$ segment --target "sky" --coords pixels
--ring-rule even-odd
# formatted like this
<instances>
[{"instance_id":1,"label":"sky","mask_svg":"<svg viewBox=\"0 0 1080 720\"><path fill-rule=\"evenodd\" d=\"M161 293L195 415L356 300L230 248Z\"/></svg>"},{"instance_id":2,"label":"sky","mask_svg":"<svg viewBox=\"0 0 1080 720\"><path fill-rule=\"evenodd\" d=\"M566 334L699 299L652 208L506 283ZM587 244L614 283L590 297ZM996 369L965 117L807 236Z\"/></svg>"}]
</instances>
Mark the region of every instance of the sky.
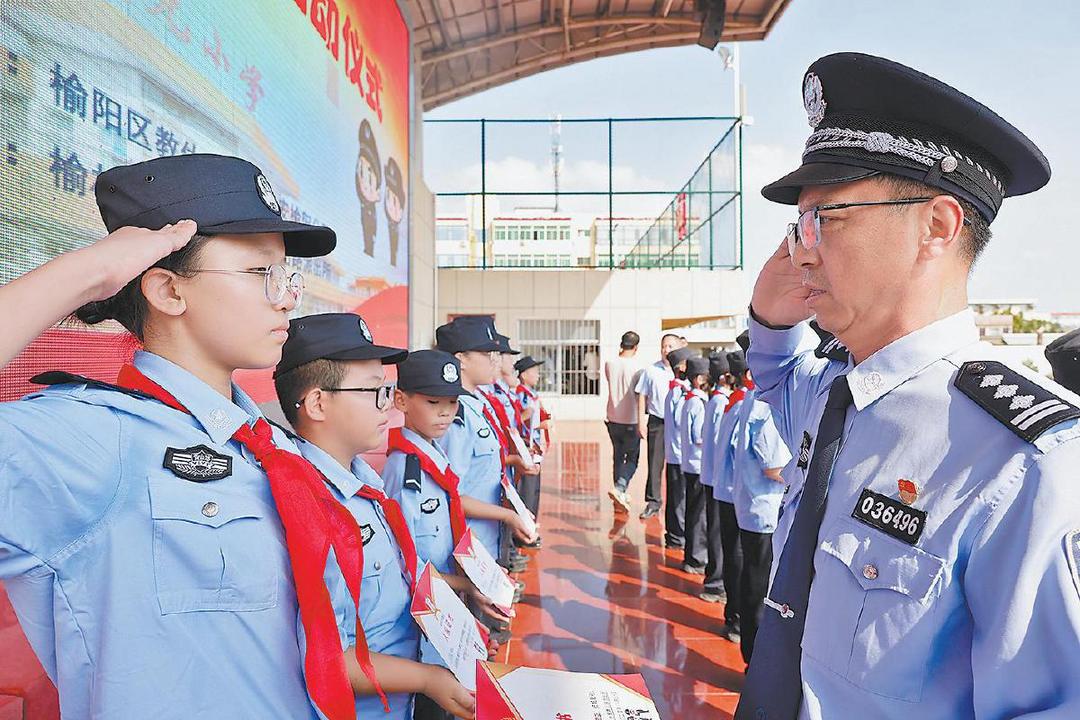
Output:
<instances>
[{"instance_id":1,"label":"sky","mask_svg":"<svg viewBox=\"0 0 1080 720\"><path fill-rule=\"evenodd\" d=\"M793 0L766 40L740 44L740 71L746 99L745 113L754 120L744 130L744 207L745 265L751 278L780 241L786 224L795 218L792 208L769 203L760 196L760 187L795 168L810 130L802 104L801 81L807 66L820 56L839 51L858 51L884 56L935 76L982 102L1031 137L1049 159L1054 174L1047 187L1031 195L1007 199L992 227L994 238L975 271L970 290L971 299L1031 299L1044 311L1080 311L1080 292L1069 268L1080 270L1080 241L1073 230L1080 185L1080 42L1080 4L1074 0L1045 0L1029 4L996 0ZM426 114L424 118L631 117L729 115L733 114L733 72L725 70L717 54L697 46L632 53L581 63L519 80L451 103ZM632 187L684 183L718 134L718 125L693 124L661 141L627 133L616 156L617 175ZM513 133L509 129L488 155L499 159L498 177L525 177L545 168L546 125ZM598 166L606 171L606 142L595 127L568 128L566 159L572 178L596 178ZM425 168L425 177L436 191L445 181L444 169L435 166L453 159L449 126L430 131L425 136L425 155L435 158ZM466 157L457 157L458 179L476 176Z\"/></svg>"}]
</instances>

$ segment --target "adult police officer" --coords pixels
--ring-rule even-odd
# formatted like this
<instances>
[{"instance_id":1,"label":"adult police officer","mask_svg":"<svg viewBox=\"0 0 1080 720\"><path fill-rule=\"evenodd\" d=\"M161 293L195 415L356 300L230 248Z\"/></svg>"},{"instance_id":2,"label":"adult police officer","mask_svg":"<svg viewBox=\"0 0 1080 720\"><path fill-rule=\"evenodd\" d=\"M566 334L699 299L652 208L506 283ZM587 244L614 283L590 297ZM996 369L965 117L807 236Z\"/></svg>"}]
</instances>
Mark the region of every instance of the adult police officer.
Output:
<instances>
[{"instance_id":1,"label":"adult police officer","mask_svg":"<svg viewBox=\"0 0 1080 720\"><path fill-rule=\"evenodd\" d=\"M812 130L799 169L762 190L767 199L799 206L798 221L759 275L752 299L750 363L760 392L795 458L782 475L791 484L776 534L778 557L737 718L951 718L1080 717L1080 487L1075 476L1080 457L1080 409L1054 384L989 359L968 308L966 281L1004 197L1033 192L1050 180L1049 164L1030 139L975 100L922 73L880 58L847 52L818 59L803 78L803 94ZM831 340L821 344L804 322L812 315L848 349Z\"/></svg>"}]
</instances>

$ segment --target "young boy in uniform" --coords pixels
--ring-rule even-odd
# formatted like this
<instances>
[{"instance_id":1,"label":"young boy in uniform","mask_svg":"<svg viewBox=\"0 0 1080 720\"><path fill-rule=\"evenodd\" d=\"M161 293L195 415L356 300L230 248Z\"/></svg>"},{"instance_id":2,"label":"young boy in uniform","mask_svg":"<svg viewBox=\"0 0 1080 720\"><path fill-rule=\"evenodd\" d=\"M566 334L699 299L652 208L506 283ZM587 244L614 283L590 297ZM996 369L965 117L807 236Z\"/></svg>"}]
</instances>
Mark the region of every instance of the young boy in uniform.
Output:
<instances>
[{"instance_id":1,"label":"young boy in uniform","mask_svg":"<svg viewBox=\"0 0 1080 720\"><path fill-rule=\"evenodd\" d=\"M700 482L705 410L710 387L708 358L701 356L693 356L686 361L686 380L689 386L685 394L679 418L680 444L680 465L685 481L684 570L695 574L707 564L707 552L704 492Z\"/></svg>"},{"instance_id":2,"label":"young boy in uniform","mask_svg":"<svg viewBox=\"0 0 1080 720\"><path fill-rule=\"evenodd\" d=\"M674 378L669 382L668 390L664 403L664 431L666 474L666 513L665 546L671 548L683 548L685 543L684 534L685 510L685 481L682 473L680 449L681 443L678 423L685 394L688 387L684 379L686 360L694 353L684 347L673 351L667 356L668 362L674 374Z\"/></svg>"},{"instance_id":3,"label":"young boy in uniform","mask_svg":"<svg viewBox=\"0 0 1080 720\"><path fill-rule=\"evenodd\" d=\"M327 568L326 577L336 613L346 612L345 629L356 627L356 636L347 639L368 649L371 667L360 667L371 686L358 689L356 704L357 717L383 716L384 702L390 718L411 719L414 693L424 693L456 717L472 718L473 698L445 667L419 662L419 630L409 611L417 572L415 545L397 502L384 495L382 479L358 454L378 449L385 436L393 386L385 382L384 365L402 362L408 351L375 345L363 319L349 312L308 316L293 320L274 376L275 386L283 412L299 436L295 441L302 455L321 472L333 494L360 526L362 545L359 558L363 566L358 619L349 614L356 612L344 584L330 581L339 574ZM335 562L343 565L358 559L335 546Z\"/></svg>"}]
</instances>

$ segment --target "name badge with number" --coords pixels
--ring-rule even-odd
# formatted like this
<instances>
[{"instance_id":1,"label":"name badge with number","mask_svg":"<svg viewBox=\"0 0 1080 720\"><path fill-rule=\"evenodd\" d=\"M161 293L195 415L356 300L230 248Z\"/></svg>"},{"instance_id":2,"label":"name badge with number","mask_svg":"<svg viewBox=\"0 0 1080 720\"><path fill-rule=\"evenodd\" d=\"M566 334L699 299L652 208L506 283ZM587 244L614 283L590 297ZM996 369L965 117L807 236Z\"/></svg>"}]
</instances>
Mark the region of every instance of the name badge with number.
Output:
<instances>
[{"instance_id":1,"label":"name badge with number","mask_svg":"<svg viewBox=\"0 0 1080 720\"><path fill-rule=\"evenodd\" d=\"M864 488L851 517L884 532L894 538L909 545L916 545L925 527L926 512L905 505L899 501Z\"/></svg>"}]
</instances>

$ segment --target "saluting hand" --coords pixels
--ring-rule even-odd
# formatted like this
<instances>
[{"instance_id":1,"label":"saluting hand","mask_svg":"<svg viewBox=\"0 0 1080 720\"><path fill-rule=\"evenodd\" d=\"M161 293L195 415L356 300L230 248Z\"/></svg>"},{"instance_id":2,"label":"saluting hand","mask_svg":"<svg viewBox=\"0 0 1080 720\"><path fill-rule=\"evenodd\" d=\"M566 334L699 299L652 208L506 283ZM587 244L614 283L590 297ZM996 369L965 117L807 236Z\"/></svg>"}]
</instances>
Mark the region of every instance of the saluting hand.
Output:
<instances>
[{"instance_id":1,"label":"saluting hand","mask_svg":"<svg viewBox=\"0 0 1080 720\"><path fill-rule=\"evenodd\" d=\"M810 318L813 314L804 302L811 292L802 283L802 271L793 265L789 254L786 240L783 240L776 252L767 261L759 274L753 292L751 305L756 316L770 325L779 326L792 326Z\"/></svg>"},{"instance_id":2,"label":"saluting hand","mask_svg":"<svg viewBox=\"0 0 1080 720\"><path fill-rule=\"evenodd\" d=\"M158 230L133 227L120 228L92 245L77 251L86 267L98 280L92 291L91 301L103 300L114 295L133 279L163 258L187 245L197 230L197 224L191 220L183 220L175 224L169 224Z\"/></svg>"}]
</instances>

